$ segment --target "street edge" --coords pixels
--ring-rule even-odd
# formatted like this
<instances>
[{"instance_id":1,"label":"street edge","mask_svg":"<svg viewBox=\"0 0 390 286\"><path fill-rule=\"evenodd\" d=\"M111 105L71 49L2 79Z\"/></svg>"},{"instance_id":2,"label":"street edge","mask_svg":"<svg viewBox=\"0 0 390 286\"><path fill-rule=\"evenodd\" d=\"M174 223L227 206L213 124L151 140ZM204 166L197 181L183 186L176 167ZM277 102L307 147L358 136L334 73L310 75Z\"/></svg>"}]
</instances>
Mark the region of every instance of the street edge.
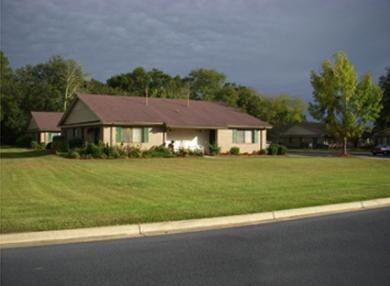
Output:
<instances>
[{"instance_id":1,"label":"street edge","mask_svg":"<svg viewBox=\"0 0 390 286\"><path fill-rule=\"evenodd\" d=\"M371 200L332 204L328 205L281 210L250 214L228 216L174 221L113 226L87 228L63 230L0 234L0 248L11 248L44 245L97 241L126 238L130 238L150 236L199 231L253 225L309 217L361 210L385 207L390 205L390 197Z\"/></svg>"}]
</instances>

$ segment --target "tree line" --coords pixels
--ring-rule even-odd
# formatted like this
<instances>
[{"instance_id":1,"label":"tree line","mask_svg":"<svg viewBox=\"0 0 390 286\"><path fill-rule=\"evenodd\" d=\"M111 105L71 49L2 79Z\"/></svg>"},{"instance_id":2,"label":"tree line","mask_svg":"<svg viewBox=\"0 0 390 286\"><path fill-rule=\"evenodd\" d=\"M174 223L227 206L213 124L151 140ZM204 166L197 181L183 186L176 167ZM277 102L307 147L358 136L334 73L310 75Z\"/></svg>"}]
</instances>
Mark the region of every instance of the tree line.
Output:
<instances>
[{"instance_id":1,"label":"tree line","mask_svg":"<svg viewBox=\"0 0 390 286\"><path fill-rule=\"evenodd\" d=\"M273 125L276 130L293 123L299 122L305 119L306 103L302 98L285 94L271 96L262 94L252 88L227 81L226 75L216 70L200 68L192 70L187 76L172 76L158 69L146 70L142 67L138 67L127 73L117 74L110 77L105 83L92 78L84 72L83 68L77 61L59 56L53 56L46 62L33 65L29 64L13 71L5 54L0 51L1 69L1 79L0 83L1 97L1 140L3 144L11 144L26 130L30 117L30 111L65 111L76 94L81 93L133 96L145 96L165 98L188 98L196 100L219 101L246 112Z\"/></svg>"}]
</instances>

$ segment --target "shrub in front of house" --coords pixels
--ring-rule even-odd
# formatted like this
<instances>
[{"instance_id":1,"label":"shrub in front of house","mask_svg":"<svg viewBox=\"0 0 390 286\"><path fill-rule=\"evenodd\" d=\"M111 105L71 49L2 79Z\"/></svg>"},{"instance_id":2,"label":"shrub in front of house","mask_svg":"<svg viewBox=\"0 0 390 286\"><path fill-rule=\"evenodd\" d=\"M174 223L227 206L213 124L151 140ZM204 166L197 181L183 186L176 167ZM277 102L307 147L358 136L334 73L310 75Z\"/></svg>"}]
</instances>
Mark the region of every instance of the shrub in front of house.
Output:
<instances>
[{"instance_id":1,"label":"shrub in front of house","mask_svg":"<svg viewBox=\"0 0 390 286\"><path fill-rule=\"evenodd\" d=\"M203 150L199 149L189 149L188 152L189 155L192 156L203 156L204 154Z\"/></svg>"},{"instance_id":2,"label":"shrub in front of house","mask_svg":"<svg viewBox=\"0 0 390 286\"><path fill-rule=\"evenodd\" d=\"M36 141L32 141L31 144L31 148L35 150L40 150L40 151L45 149L45 144L43 143L39 143Z\"/></svg>"},{"instance_id":3,"label":"shrub in front of house","mask_svg":"<svg viewBox=\"0 0 390 286\"><path fill-rule=\"evenodd\" d=\"M15 142L17 147L31 148L32 138L30 135L23 135L19 137L18 137Z\"/></svg>"},{"instance_id":4,"label":"shrub in front of house","mask_svg":"<svg viewBox=\"0 0 390 286\"><path fill-rule=\"evenodd\" d=\"M89 154L92 158L101 158L104 153L104 145L100 144L87 143L81 148L80 155L84 158L88 158Z\"/></svg>"},{"instance_id":5,"label":"shrub in front of house","mask_svg":"<svg viewBox=\"0 0 390 286\"><path fill-rule=\"evenodd\" d=\"M267 153L267 151L263 149L259 151L258 154L261 155L266 155Z\"/></svg>"},{"instance_id":6,"label":"shrub in front of house","mask_svg":"<svg viewBox=\"0 0 390 286\"><path fill-rule=\"evenodd\" d=\"M278 145L278 150L277 154L279 155L283 155L287 154L288 149L287 148L286 146L282 145Z\"/></svg>"},{"instance_id":7,"label":"shrub in front of house","mask_svg":"<svg viewBox=\"0 0 390 286\"><path fill-rule=\"evenodd\" d=\"M168 148L163 146L152 146L150 149L143 152L142 155L144 158L159 157L163 157L167 158L169 157L173 157L173 153L172 153L171 149Z\"/></svg>"},{"instance_id":8,"label":"shrub in front of house","mask_svg":"<svg viewBox=\"0 0 390 286\"><path fill-rule=\"evenodd\" d=\"M68 149L68 145L65 141L65 140L64 136L54 136L52 142L51 149L52 149L58 152L66 152Z\"/></svg>"},{"instance_id":9,"label":"shrub in front of house","mask_svg":"<svg viewBox=\"0 0 390 286\"><path fill-rule=\"evenodd\" d=\"M286 155L288 150L286 146L278 144L272 144L267 148L268 155Z\"/></svg>"},{"instance_id":10,"label":"shrub in front of house","mask_svg":"<svg viewBox=\"0 0 390 286\"><path fill-rule=\"evenodd\" d=\"M142 157L142 151L140 147L138 146L130 146L126 148L127 156L130 158L138 158Z\"/></svg>"},{"instance_id":11,"label":"shrub in front of house","mask_svg":"<svg viewBox=\"0 0 390 286\"><path fill-rule=\"evenodd\" d=\"M277 155L278 151L278 144L271 144L268 148L267 151L269 156L270 155Z\"/></svg>"},{"instance_id":12,"label":"shrub in front of house","mask_svg":"<svg viewBox=\"0 0 390 286\"><path fill-rule=\"evenodd\" d=\"M229 153L232 155L239 155L240 153L240 148L238 147L231 147Z\"/></svg>"},{"instance_id":13,"label":"shrub in front of house","mask_svg":"<svg viewBox=\"0 0 390 286\"><path fill-rule=\"evenodd\" d=\"M182 147L176 152L176 156L177 155L181 157L185 157L189 155L190 151L191 150Z\"/></svg>"},{"instance_id":14,"label":"shrub in front of house","mask_svg":"<svg viewBox=\"0 0 390 286\"><path fill-rule=\"evenodd\" d=\"M69 150L67 153L66 157L73 159L79 159L80 157L80 153L78 151L74 150Z\"/></svg>"},{"instance_id":15,"label":"shrub in front of house","mask_svg":"<svg viewBox=\"0 0 390 286\"><path fill-rule=\"evenodd\" d=\"M221 149L218 145L214 144L209 144L209 151L211 155L216 156L214 155L219 155L221 150Z\"/></svg>"},{"instance_id":16,"label":"shrub in front of house","mask_svg":"<svg viewBox=\"0 0 390 286\"><path fill-rule=\"evenodd\" d=\"M70 139L68 143L70 149L79 148L83 147L83 143L84 143L82 139L80 138L72 138L74 139Z\"/></svg>"}]
</instances>

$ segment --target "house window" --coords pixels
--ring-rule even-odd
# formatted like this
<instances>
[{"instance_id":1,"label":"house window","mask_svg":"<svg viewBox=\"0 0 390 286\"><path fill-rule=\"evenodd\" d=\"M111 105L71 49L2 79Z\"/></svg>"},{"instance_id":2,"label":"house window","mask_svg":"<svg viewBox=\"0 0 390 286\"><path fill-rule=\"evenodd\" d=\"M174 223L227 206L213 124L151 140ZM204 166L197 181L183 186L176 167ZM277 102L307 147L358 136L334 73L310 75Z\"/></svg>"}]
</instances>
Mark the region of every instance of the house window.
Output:
<instances>
[{"instance_id":1,"label":"house window","mask_svg":"<svg viewBox=\"0 0 390 286\"><path fill-rule=\"evenodd\" d=\"M149 128L127 128L117 127L116 130L116 142L119 143L144 143L148 142L148 138Z\"/></svg>"},{"instance_id":2,"label":"house window","mask_svg":"<svg viewBox=\"0 0 390 286\"><path fill-rule=\"evenodd\" d=\"M122 128L122 138L121 142L128 143L132 143L132 129L130 128Z\"/></svg>"},{"instance_id":3,"label":"house window","mask_svg":"<svg viewBox=\"0 0 390 286\"><path fill-rule=\"evenodd\" d=\"M243 130L237 130L237 142L235 143L241 144L245 142L245 131Z\"/></svg>"},{"instance_id":4,"label":"house window","mask_svg":"<svg viewBox=\"0 0 390 286\"><path fill-rule=\"evenodd\" d=\"M245 135L244 137L245 143L254 143L253 140L253 131L249 130L247 130L245 131Z\"/></svg>"},{"instance_id":5,"label":"house window","mask_svg":"<svg viewBox=\"0 0 390 286\"><path fill-rule=\"evenodd\" d=\"M142 128L133 128L132 131L132 142L135 143L139 143L143 142L142 137Z\"/></svg>"},{"instance_id":6,"label":"house window","mask_svg":"<svg viewBox=\"0 0 390 286\"><path fill-rule=\"evenodd\" d=\"M75 128L74 131L74 138L82 138L82 129L80 128Z\"/></svg>"},{"instance_id":7,"label":"house window","mask_svg":"<svg viewBox=\"0 0 390 286\"><path fill-rule=\"evenodd\" d=\"M256 130L240 130L234 129L233 132L233 143L240 144L248 144L257 143L258 140Z\"/></svg>"}]
</instances>

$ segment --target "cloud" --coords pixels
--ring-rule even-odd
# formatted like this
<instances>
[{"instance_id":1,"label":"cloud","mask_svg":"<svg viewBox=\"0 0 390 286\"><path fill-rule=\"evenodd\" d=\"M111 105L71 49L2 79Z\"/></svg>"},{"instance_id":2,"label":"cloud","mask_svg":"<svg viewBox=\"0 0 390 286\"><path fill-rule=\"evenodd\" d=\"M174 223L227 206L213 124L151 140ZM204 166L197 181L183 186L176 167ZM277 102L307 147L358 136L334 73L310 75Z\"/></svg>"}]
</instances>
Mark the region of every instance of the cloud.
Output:
<instances>
[{"instance_id":1,"label":"cloud","mask_svg":"<svg viewBox=\"0 0 390 286\"><path fill-rule=\"evenodd\" d=\"M308 0L286 1L239 1L235 0L193 1L186 0L178 1L135 1L71 0L65 1L43 0L4 0L2 15L3 20L2 45L14 67L43 61L52 55L59 54L74 58L81 62L87 71L100 80L104 80L113 74L128 71L139 65L149 68L156 67L173 74L185 74L195 67L209 67L221 70L233 81L252 86L269 93L288 92L310 98L309 74L311 69L318 69L322 60L329 57L339 49L345 50L360 72L371 70L377 77L390 62L388 50L390 38L386 29L390 24L387 13L390 9L389 1L314 1Z\"/></svg>"}]
</instances>

